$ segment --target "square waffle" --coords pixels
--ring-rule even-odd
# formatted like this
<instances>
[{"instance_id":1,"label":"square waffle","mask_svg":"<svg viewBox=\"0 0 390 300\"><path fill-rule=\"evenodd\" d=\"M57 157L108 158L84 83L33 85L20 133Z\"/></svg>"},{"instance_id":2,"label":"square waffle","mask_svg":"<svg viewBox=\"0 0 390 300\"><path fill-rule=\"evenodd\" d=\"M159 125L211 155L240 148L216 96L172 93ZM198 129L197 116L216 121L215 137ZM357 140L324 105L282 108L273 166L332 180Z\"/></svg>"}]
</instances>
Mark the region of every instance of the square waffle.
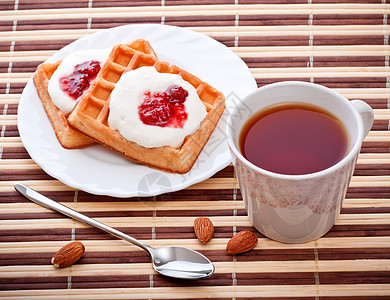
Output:
<instances>
[{"instance_id":1,"label":"square waffle","mask_svg":"<svg viewBox=\"0 0 390 300\"><path fill-rule=\"evenodd\" d=\"M95 143L94 141L82 133L70 126L67 120L68 115L63 112L55 105L48 92L48 86L50 78L61 62L61 61L54 63L43 63L39 65L33 76L33 80L40 98L54 130L57 138L60 143L64 148L71 149L83 148ZM128 47L155 57L155 54L151 46L148 41L142 39L138 39L129 44Z\"/></svg>"},{"instance_id":2,"label":"square waffle","mask_svg":"<svg viewBox=\"0 0 390 300\"><path fill-rule=\"evenodd\" d=\"M112 51L93 84L69 116L68 120L74 127L100 143L115 150L131 160L157 169L173 173L186 173L191 169L200 153L210 137L222 114L225 106L224 97L222 93L188 72L152 56L143 54L121 44L114 47ZM132 141L125 139L119 132L108 125L109 105L110 94L123 73L136 69L143 66L153 66L159 73L167 73L178 74L186 81L194 86L200 99L206 107L207 115L200 125L199 129L187 137L179 148L168 146L150 148L144 147Z\"/></svg>"}]
</instances>

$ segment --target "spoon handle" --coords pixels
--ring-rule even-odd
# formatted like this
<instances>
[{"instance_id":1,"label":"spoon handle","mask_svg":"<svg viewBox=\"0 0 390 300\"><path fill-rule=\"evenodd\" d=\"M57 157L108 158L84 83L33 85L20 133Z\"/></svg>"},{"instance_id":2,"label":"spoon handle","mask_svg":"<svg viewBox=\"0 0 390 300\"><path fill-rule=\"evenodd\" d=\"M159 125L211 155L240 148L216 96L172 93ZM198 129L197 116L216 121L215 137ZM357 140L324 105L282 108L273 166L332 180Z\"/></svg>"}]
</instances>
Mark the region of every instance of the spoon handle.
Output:
<instances>
[{"instance_id":1,"label":"spoon handle","mask_svg":"<svg viewBox=\"0 0 390 300\"><path fill-rule=\"evenodd\" d=\"M14 186L15 189L24 196L33 202L41 205L47 208L54 210L72 218L92 226L102 230L121 239L125 240L134 244L140 247L149 252L153 248L148 245L134 238L91 218L48 198L25 185L20 183L15 183Z\"/></svg>"}]
</instances>

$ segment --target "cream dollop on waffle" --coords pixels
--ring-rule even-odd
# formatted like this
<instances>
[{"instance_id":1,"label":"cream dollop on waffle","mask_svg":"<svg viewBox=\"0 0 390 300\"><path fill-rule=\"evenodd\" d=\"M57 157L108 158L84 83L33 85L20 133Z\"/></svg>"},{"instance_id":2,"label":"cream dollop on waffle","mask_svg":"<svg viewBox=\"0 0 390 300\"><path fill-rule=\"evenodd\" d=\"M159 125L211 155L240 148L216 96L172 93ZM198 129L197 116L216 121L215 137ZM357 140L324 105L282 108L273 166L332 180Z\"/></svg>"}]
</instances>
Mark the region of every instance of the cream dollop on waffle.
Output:
<instances>
[{"instance_id":1,"label":"cream dollop on waffle","mask_svg":"<svg viewBox=\"0 0 390 300\"><path fill-rule=\"evenodd\" d=\"M83 94L89 89L87 87L80 96L75 99L71 96L65 91L61 87L60 79L71 74L75 71L75 67L80 64L90 61L96 61L100 62L101 67L105 61L110 53L111 49L92 49L90 50L76 51L66 56L59 66L55 71L51 77L48 86L48 92L52 100L57 107L66 114L70 113L73 109L78 100L82 98ZM93 80L92 79L90 83L91 85Z\"/></svg>"},{"instance_id":2,"label":"cream dollop on waffle","mask_svg":"<svg viewBox=\"0 0 390 300\"><path fill-rule=\"evenodd\" d=\"M188 82L183 80L181 76L176 74L160 73L153 67L140 67L140 68L124 73L116 84L110 96L108 122L109 126L119 131L123 137L140 145L149 148L167 146L171 146L175 148L180 147L186 136L190 135L198 129L200 124L207 114L206 108L200 99L194 87ZM151 125L145 124L141 119L139 113L139 106L145 101L145 93L161 93L165 91L173 85L179 86L186 90L188 94L184 103L187 118L182 127L177 128Z\"/></svg>"}]
</instances>

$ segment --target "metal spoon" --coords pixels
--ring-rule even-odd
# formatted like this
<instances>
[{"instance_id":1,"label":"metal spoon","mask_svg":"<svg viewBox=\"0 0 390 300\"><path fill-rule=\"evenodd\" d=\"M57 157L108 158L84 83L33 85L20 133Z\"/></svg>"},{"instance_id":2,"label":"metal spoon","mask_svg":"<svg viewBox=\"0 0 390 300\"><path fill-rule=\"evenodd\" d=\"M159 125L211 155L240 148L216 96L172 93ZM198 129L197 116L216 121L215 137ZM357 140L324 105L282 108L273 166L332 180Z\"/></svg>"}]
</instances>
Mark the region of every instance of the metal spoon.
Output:
<instances>
[{"instance_id":1,"label":"metal spoon","mask_svg":"<svg viewBox=\"0 0 390 300\"><path fill-rule=\"evenodd\" d=\"M183 279L201 279L206 278L212 275L214 271L214 267L210 260L203 255L193 250L182 247L172 247L154 248L134 238L108 226L84 215L69 208L46 197L21 183L15 183L14 188L20 193L30 200L45 207L59 212L65 215L107 232L117 237L132 243L149 252L151 256L154 269L159 273L166 276Z\"/></svg>"}]
</instances>

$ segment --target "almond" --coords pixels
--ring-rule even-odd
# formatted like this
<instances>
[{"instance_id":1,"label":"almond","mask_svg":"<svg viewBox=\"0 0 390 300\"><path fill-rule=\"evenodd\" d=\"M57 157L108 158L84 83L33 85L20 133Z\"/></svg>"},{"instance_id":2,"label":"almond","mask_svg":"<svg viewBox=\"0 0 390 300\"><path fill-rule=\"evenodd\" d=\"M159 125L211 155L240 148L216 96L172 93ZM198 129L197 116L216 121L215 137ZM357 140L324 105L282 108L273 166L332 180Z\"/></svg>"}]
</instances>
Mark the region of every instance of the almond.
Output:
<instances>
[{"instance_id":1,"label":"almond","mask_svg":"<svg viewBox=\"0 0 390 300\"><path fill-rule=\"evenodd\" d=\"M194 230L197 237L199 241L203 243L207 243L213 236L214 232L214 227L210 219L205 217L199 217L195 219L194 224Z\"/></svg>"},{"instance_id":2,"label":"almond","mask_svg":"<svg viewBox=\"0 0 390 300\"><path fill-rule=\"evenodd\" d=\"M60 249L53 257L51 261L52 264L57 268L62 268L67 267L73 264L81 258L85 251L85 247L82 243L78 241L74 241L69 243Z\"/></svg>"},{"instance_id":3,"label":"almond","mask_svg":"<svg viewBox=\"0 0 390 300\"><path fill-rule=\"evenodd\" d=\"M258 241L258 239L254 233L250 231L241 231L232 237L229 241L226 247L226 252L229 254L237 254L241 253L246 252L252 249L257 245Z\"/></svg>"}]
</instances>

